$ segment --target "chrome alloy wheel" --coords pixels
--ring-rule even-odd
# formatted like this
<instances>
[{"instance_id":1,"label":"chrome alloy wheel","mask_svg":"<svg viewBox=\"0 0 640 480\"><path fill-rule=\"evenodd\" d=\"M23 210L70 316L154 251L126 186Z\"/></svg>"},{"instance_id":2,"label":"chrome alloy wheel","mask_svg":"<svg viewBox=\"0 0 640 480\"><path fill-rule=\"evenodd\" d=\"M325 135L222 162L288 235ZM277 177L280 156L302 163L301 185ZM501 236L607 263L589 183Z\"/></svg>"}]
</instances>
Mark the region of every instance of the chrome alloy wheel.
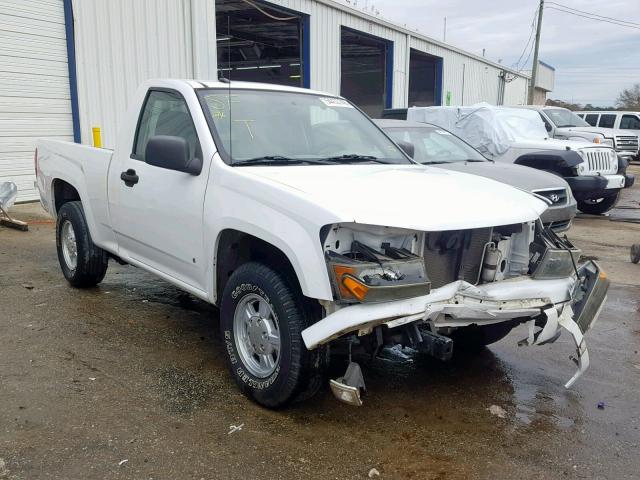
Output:
<instances>
[{"instance_id":1,"label":"chrome alloy wheel","mask_svg":"<svg viewBox=\"0 0 640 480\"><path fill-rule=\"evenodd\" d=\"M62 251L65 263L70 270L75 270L77 266L77 243L74 228L69 220L65 220L61 228L60 241L61 241Z\"/></svg>"},{"instance_id":2,"label":"chrome alloy wheel","mask_svg":"<svg viewBox=\"0 0 640 480\"><path fill-rule=\"evenodd\" d=\"M266 378L274 372L279 362L281 346L280 335L277 319L270 305L260 296L256 294L248 294L238 303L235 310L233 324L234 334L237 350L244 365L250 373L259 378Z\"/></svg>"}]
</instances>

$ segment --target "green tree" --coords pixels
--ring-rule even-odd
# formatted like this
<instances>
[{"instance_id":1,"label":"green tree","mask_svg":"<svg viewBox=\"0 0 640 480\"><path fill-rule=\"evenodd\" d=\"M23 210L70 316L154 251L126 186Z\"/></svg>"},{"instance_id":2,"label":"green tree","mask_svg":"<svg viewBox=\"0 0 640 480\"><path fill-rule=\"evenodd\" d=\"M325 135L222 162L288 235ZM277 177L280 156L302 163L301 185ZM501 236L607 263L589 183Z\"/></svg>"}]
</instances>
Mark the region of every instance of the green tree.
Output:
<instances>
[{"instance_id":1,"label":"green tree","mask_svg":"<svg viewBox=\"0 0 640 480\"><path fill-rule=\"evenodd\" d=\"M640 83L635 83L631 88L625 89L620 93L616 101L616 105L619 109L626 110L640 110Z\"/></svg>"}]
</instances>

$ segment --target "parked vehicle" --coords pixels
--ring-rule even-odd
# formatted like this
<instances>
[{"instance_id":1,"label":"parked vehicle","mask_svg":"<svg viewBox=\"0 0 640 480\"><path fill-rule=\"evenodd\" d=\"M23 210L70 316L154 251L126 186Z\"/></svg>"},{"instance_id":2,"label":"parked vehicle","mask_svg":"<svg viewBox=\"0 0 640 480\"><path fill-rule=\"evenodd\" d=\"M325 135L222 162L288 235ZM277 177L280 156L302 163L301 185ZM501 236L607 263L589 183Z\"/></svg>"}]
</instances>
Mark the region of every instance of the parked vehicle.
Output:
<instances>
[{"instance_id":1,"label":"parked vehicle","mask_svg":"<svg viewBox=\"0 0 640 480\"><path fill-rule=\"evenodd\" d=\"M626 173L628 162L607 145L568 140L561 140L550 138L537 112L529 109L491 106L487 104L466 107L415 107L408 110L407 119L437 125L457 135L472 145L486 157L499 162L513 163L551 172L563 177L570 185L580 211L592 214L603 214L614 206L622 189L634 184L635 176Z\"/></svg>"},{"instance_id":2,"label":"parked vehicle","mask_svg":"<svg viewBox=\"0 0 640 480\"><path fill-rule=\"evenodd\" d=\"M620 111L582 111L575 112L577 116L583 119L588 124L593 127L606 128L613 128L624 132L628 135L640 136L640 112ZM636 155L636 160L640 160L640 155Z\"/></svg>"},{"instance_id":3,"label":"parked vehicle","mask_svg":"<svg viewBox=\"0 0 640 480\"><path fill-rule=\"evenodd\" d=\"M482 176L522 189L543 197L550 205L542 215L541 220L545 226L550 226L556 233L568 230L577 212L577 204L566 181L557 175L528 167L512 164L500 163L488 160L470 145L451 133L434 125L398 120L381 119L373 121L403 148L409 147L407 153L420 164Z\"/></svg>"},{"instance_id":4,"label":"parked vehicle","mask_svg":"<svg viewBox=\"0 0 640 480\"><path fill-rule=\"evenodd\" d=\"M535 110L539 113L551 138L567 140L583 140L607 145L613 147L618 154L628 159L635 158L638 154L639 146L638 135L629 131L617 129L609 124L602 124L596 127L589 124L575 113L565 108L534 105L516 107Z\"/></svg>"},{"instance_id":5,"label":"parked vehicle","mask_svg":"<svg viewBox=\"0 0 640 480\"><path fill-rule=\"evenodd\" d=\"M37 143L36 172L42 204L56 220L56 243L61 270L72 287L91 287L103 281L110 258L145 269L201 299L219 306L221 335L230 371L243 393L266 407L278 407L313 396L323 381L329 346L374 354L385 345L409 345L444 360L451 357L453 346L484 345L501 339L515 326L525 322L530 330L525 345L552 343L565 328L575 341L578 371L567 383L568 388L588 367L588 354L583 337L596 320L609 286L605 274L592 260L578 266L579 250L538 222L547 205L533 195L489 179L416 164L365 115L343 98L304 89L252 83L158 80L146 82L135 96L131 110L124 117L114 151L54 140L42 140ZM350 363L344 376L330 381L337 398L358 405L364 380L356 363Z\"/></svg>"}]
</instances>

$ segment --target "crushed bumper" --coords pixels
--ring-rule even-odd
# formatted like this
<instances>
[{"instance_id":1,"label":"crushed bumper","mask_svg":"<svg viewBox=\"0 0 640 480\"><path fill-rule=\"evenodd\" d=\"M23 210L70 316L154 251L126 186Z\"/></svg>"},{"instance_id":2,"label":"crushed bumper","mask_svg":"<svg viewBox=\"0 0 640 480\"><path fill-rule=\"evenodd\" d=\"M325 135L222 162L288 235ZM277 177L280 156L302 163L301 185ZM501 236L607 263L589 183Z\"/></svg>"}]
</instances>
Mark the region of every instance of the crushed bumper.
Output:
<instances>
[{"instance_id":1,"label":"crushed bumper","mask_svg":"<svg viewBox=\"0 0 640 480\"><path fill-rule=\"evenodd\" d=\"M302 336L307 348L312 349L350 332L367 334L375 327L383 324L393 328L414 322L429 322L436 328L492 324L519 318L532 318L529 322L530 334L525 344L539 345L556 341L562 328L570 332L576 344L578 372L567 384L568 388L588 366L588 354L583 336L596 320L605 301L609 281L595 262L588 262L580 267L578 279L574 276L552 280L535 280L528 278L520 278L476 286L463 281L457 281L434 290L430 294L403 300L374 304L361 304L344 307L332 313L303 331ZM536 320L547 316L542 330L535 332Z\"/></svg>"}]
</instances>

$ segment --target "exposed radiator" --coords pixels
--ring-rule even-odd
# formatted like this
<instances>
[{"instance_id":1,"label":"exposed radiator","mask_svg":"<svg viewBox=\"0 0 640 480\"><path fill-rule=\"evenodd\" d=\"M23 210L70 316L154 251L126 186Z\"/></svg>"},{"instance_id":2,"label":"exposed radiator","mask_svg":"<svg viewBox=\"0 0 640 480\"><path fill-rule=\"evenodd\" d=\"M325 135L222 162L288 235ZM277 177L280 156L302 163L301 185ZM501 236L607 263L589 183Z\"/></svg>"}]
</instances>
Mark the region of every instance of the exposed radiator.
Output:
<instances>
[{"instance_id":1,"label":"exposed radiator","mask_svg":"<svg viewBox=\"0 0 640 480\"><path fill-rule=\"evenodd\" d=\"M475 284L481 267L481 263L484 246L491 238L491 227L481 229L438 232L430 232L425 235L424 256L427 274L432 283L432 288L437 288L459 279Z\"/></svg>"}]
</instances>

